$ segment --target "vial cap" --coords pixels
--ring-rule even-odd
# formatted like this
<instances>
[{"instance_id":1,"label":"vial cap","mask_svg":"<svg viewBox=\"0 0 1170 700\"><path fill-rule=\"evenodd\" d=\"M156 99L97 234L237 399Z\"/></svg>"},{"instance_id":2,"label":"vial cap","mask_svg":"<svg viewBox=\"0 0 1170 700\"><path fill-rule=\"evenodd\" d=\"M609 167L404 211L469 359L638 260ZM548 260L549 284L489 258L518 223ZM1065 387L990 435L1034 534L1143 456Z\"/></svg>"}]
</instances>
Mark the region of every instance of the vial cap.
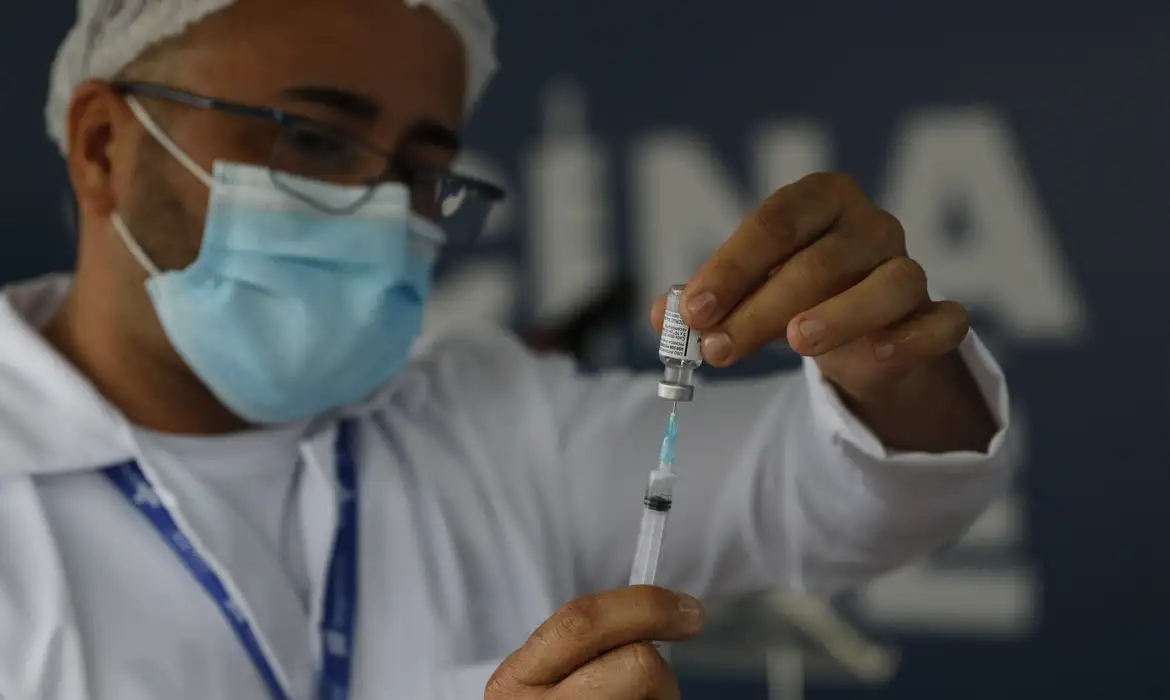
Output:
<instances>
[{"instance_id":1,"label":"vial cap","mask_svg":"<svg viewBox=\"0 0 1170 700\"><path fill-rule=\"evenodd\" d=\"M684 402L692 400L694 395L694 386L688 386L666 381L659 381L657 391L658 397L672 401L680 401Z\"/></svg>"}]
</instances>

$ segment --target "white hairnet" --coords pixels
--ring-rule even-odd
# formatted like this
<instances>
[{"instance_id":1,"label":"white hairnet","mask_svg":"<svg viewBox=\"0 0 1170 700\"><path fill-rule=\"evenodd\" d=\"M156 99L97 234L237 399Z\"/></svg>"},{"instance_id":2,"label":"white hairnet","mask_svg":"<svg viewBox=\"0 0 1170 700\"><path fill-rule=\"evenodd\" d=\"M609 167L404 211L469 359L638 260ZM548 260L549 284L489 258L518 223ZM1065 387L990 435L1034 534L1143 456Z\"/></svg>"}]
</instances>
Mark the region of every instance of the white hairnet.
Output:
<instances>
[{"instance_id":1,"label":"white hairnet","mask_svg":"<svg viewBox=\"0 0 1170 700\"><path fill-rule=\"evenodd\" d=\"M232 4L237 0L78 0L77 21L64 40L52 67L46 117L48 133L64 154L67 148L65 129L66 113L75 88L88 78L112 79L152 46L181 34L192 24ZM481 96L497 67L495 52L495 25L485 0L403 0L410 7L428 6L456 30L464 43L468 73L467 86L467 110L471 109Z\"/></svg>"}]
</instances>

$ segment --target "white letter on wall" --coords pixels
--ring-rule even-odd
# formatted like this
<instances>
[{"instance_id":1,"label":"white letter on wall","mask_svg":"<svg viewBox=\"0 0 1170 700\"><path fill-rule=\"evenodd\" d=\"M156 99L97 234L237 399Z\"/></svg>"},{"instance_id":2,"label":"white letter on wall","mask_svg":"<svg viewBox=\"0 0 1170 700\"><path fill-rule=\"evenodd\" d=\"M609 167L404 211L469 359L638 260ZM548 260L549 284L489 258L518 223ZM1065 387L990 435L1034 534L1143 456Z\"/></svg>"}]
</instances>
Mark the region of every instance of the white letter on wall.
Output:
<instances>
[{"instance_id":1,"label":"white letter on wall","mask_svg":"<svg viewBox=\"0 0 1170 700\"><path fill-rule=\"evenodd\" d=\"M921 113L906 119L895 142L883 205L901 219L907 231L910 253L925 265L937 289L948 297L988 309L1014 337L1073 339L1086 329L1086 308L1037 192L1005 120L992 109L972 108ZM945 217L957 212L971 224L962 240L956 242L945 229Z\"/></svg>"},{"instance_id":2,"label":"white letter on wall","mask_svg":"<svg viewBox=\"0 0 1170 700\"><path fill-rule=\"evenodd\" d=\"M611 214L612 188L609 158L603 145L588 135L586 121L586 96L576 85L562 83L551 86L544 95L544 133L528 159L527 169L531 219L528 229L531 270L534 282L533 320L545 321L577 310L614 280L615 266L611 252L612 218Z\"/></svg>"}]
</instances>

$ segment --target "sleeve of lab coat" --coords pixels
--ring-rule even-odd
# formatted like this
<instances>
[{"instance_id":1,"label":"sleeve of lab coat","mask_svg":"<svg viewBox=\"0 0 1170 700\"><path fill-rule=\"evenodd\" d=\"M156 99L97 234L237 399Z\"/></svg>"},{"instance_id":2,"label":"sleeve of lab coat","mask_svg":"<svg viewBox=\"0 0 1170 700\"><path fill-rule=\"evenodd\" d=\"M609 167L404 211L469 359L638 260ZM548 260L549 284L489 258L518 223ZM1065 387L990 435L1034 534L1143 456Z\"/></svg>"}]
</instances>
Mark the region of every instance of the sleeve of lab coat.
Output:
<instances>
[{"instance_id":1,"label":"sleeve of lab coat","mask_svg":"<svg viewBox=\"0 0 1170 700\"><path fill-rule=\"evenodd\" d=\"M960 348L1000 426L986 453L892 453L848 411L810 360L801 371L760 379L715 382L698 387L694 401L679 407L678 479L664 543L657 584L701 595L741 594L778 586L818 596L860 584L929 553L959 536L1007 484L1008 397L1003 373L973 333ZM556 500L566 506L560 514L571 544L573 579L579 593L624 586L628 579L648 473L655 465L669 404L655 396L657 376L605 373L586 377L565 360L541 359L538 364L549 412L559 429L560 481L568 491Z\"/></svg>"}]
</instances>

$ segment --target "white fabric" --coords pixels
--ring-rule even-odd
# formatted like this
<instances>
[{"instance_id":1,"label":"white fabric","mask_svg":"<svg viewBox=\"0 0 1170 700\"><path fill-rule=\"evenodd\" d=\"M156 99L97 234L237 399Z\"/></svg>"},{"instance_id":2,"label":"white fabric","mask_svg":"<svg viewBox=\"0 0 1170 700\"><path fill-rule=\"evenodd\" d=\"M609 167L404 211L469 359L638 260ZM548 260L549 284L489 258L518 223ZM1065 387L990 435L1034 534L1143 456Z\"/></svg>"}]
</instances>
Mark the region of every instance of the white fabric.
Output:
<instances>
[{"instance_id":1,"label":"white fabric","mask_svg":"<svg viewBox=\"0 0 1170 700\"><path fill-rule=\"evenodd\" d=\"M63 154L67 152L66 120L68 107L77 86L88 79L112 79L152 46L182 34L193 24L233 4L234 0L78 0L76 22L63 41L52 68L45 115L48 133ZM467 70L466 111L472 109L488 85L498 66L495 51L495 25L486 0L404 0L411 7L427 6L434 11L457 31L465 47Z\"/></svg>"},{"instance_id":2,"label":"white fabric","mask_svg":"<svg viewBox=\"0 0 1170 700\"><path fill-rule=\"evenodd\" d=\"M655 377L615 372L585 378L567 361L534 356L501 331L466 331L428 343L404 375L368 404L342 412L360 418L361 562L355 698L479 699L491 671L561 604L581 594L623 585L629 572L646 475L654 462L667 408L654 394ZM194 700L267 697L253 669L219 612L142 517L95 470L134 456L151 468L155 459L116 411L46 344L36 330L59 304L68 281L60 278L11 287L0 299L0 588L0 696L7 700ZM876 455L812 372L706 385L680 413L679 481L660 571L663 585L708 597L782 586L823 594L863 582L956 538L1003 487L1008 478L1002 429L987 454ZM304 467L295 493L313 600L307 617L281 563L242 534L235 548L202 548L232 576L298 700L309 700L324 572L337 517L332 493L334 417L310 425L297 445ZM974 337L963 350L1003 421L1006 396L1002 376ZM217 539L212 527L193 525L199 547Z\"/></svg>"},{"instance_id":3,"label":"white fabric","mask_svg":"<svg viewBox=\"0 0 1170 700\"><path fill-rule=\"evenodd\" d=\"M214 556L221 559L245 540L253 541L267 555L281 564L307 612L310 589L301 524L295 513L301 468L298 443L306 426L296 425L215 437L176 436L135 428L134 439L166 489L177 497L180 506L194 527L204 534L202 539Z\"/></svg>"}]
</instances>

